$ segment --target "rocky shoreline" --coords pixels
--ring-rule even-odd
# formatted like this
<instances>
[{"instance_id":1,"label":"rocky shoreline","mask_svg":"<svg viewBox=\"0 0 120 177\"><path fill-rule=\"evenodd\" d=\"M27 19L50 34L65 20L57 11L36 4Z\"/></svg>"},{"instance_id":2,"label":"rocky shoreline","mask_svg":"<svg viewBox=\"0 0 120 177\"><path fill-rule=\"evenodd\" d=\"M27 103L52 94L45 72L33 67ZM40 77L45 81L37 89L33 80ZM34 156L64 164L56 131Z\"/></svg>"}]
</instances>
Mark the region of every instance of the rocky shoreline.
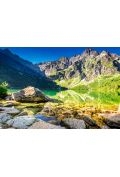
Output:
<instances>
[{"instance_id":1,"label":"rocky shoreline","mask_svg":"<svg viewBox=\"0 0 120 177\"><path fill-rule=\"evenodd\" d=\"M28 87L24 89L7 97L7 100L1 101L0 108L0 128L3 129L111 129L111 128L115 129L119 129L120 127L120 113L116 111L112 112L105 112L101 112L100 110L93 108L85 108L75 107L76 105L70 106L72 105L67 105L67 107L62 103L56 102L53 99L49 98L43 94L40 90L33 87ZM31 111L34 110L35 108L35 111Z\"/></svg>"},{"instance_id":2,"label":"rocky shoreline","mask_svg":"<svg viewBox=\"0 0 120 177\"><path fill-rule=\"evenodd\" d=\"M10 105L10 101L9 104L6 106L1 105L0 110L0 128L3 129L101 129L108 129L112 128L116 129L120 128L120 114L118 113L107 113L101 114L101 115L103 119L103 126L99 126L95 120L89 116L87 115L81 115L81 117L79 118L67 118L59 119L53 116L47 116L43 115L43 111L34 115L28 115L28 113L26 113L17 109L13 106L6 107L9 105ZM12 101L11 103L12 106Z\"/></svg>"}]
</instances>

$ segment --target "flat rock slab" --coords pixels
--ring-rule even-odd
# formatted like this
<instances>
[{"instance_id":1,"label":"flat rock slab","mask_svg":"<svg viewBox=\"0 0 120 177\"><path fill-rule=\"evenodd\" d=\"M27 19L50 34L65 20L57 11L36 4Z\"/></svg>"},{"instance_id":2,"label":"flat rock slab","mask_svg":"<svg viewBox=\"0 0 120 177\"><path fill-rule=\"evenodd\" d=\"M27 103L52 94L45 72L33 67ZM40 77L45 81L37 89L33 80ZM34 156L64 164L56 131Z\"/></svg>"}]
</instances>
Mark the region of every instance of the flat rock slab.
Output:
<instances>
[{"instance_id":1,"label":"flat rock slab","mask_svg":"<svg viewBox=\"0 0 120 177\"><path fill-rule=\"evenodd\" d=\"M20 116L18 117L17 117L13 119L9 120L5 123L8 123L6 124L14 128L22 129L26 129L27 128L31 125L36 121L36 118L33 116Z\"/></svg>"},{"instance_id":2,"label":"flat rock slab","mask_svg":"<svg viewBox=\"0 0 120 177\"><path fill-rule=\"evenodd\" d=\"M20 113L20 111L13 107L0 107L0 112L2 113L6 113L12 115L16 115Z\"/></svg>"},{"instance_id":3,"label":"flat rock slab","mask_svg":"<svg viewBox=\"0 0 120 177\"><path fill-rule=\"evenodd\" d=\"M114 128L120 128L120 113L111 113L109 114L101 114L101 116L105 119L103 120L109 127Z\"/></svg>"},{"instance_id":4,"label":"flat rock slab","mask_svg":"<svg viewBox=\"0 0 120 177\"><path fill-rule=\"evenodd\" d=\"M11 115L10 115L6 113L0 113L0 123L5 123L12 118Z\"/></svg>"},{"instance_id":5,"label":"flat rock slab","mask_svg":"<svg viewBox=\"0 0 120 177\"><path fill-rule=\"evenodd\" d=\"M72 129L85 129L86 128L86 124L85 124L84 120L82 120L71 118L67 118L62 120L63 125L64 125L69 128Z\"/></svg>"},{"instance_id":6,"label":"flat rock slab","mask_svg":"<svg viewBox=\"0 0 120 177\"><path fill-rule=\"evenodd\" d=\"M48 123L41 120L37 122L35 122L31 127L30 125L29 129L66 129L63 127L59 126Z\"/></svg>"}]
</instances>

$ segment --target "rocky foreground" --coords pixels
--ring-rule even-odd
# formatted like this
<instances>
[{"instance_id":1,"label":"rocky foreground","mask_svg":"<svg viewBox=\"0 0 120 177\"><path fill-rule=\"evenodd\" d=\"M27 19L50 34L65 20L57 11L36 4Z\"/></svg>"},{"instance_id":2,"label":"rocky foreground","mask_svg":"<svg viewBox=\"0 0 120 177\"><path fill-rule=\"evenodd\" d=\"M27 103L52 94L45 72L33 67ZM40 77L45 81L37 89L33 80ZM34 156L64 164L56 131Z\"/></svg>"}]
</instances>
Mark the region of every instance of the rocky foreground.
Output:
<instances>
[{"instance_id":1,"label":"rocky foreground","mask_svg":"<svg viewBox=\"0 0 120 177\"><path fill-rule=\"evenodd\" d=\"M24 89L7 97L7 100L1 101L0 108L0 128L3 129L111 129L109 128L119 129L120 127L120 114L118 111L114 112L106 111L101 111L97 109L93 108L88 108L86 109L85 107L81 108L76 106L76 105L73 106L69 105L65 106L63 103L55 102L55 100L53 100L45 96L40 90L33 87L28 87Z\"/></svg>"},{"instance_id":2,"label":"rocky foreground","mask_svg":"<svg viewBox=\"0 0 120 177\"><path fill-rule=\"evenodd\" d=\"M28 115L28 113L22 112L14 107L7 107L1 105L0 110L0 128L5 129L97 129L101 128L103 129L116 128L120 128L120 114L118 113L107 113L101 114L103 123L103 126L99 126L95 120L89 116L87 115L81 115L81 117L77 118L65 118L61 119L61 120L53 116L44 116L41 110L41 114L39 113L38 113L34 115ZM6 105L8 106L10 104Z\"/></svg>"}]
</instances>

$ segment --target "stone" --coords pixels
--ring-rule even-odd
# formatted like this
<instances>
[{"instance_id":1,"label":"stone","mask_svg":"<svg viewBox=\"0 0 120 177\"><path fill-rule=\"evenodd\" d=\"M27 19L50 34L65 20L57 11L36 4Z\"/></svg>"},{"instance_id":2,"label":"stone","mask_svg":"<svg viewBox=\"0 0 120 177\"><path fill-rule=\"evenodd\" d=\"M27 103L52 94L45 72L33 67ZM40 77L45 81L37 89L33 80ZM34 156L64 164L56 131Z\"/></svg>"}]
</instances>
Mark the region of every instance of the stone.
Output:
<instances>
[{"instance_id":1,"label":"stone","mask_svg":"<svg viewBox=\"0 0 120 177\"><path fill-rule=\"evenodd\" d=\"M0 107L0 112L2 113L6 113L12 115L16 115L20 113L21 112L17 109L13 107Z\"/></svg>"},{"instance_id":2,"label":"stone","mask_svg":"<svg viewBox=\"0 0 120 177\"><path fill-rule=\"evenodd\" d=\"M60 125L61 121L56 119L57 120L50 120L49 123L52 124L56 125Z\"/></svg>"},{"instance_id":3,"label":"stone","mask_svg":"<svg viewBox=\"0 0 120 177\"><path fill-rule=\"evenodd\" d=\"M32 102L43 102L52 101L52 99L46 96L45 95L44 93L37 88L35 88L30 86L17 92L12 94L12 99L19 102L29 102L27 103Z\"/></svg>"},{"instance_id":4,"label":"stone","mask_svg":"<svg viewBox=\"0 0 120 177\"><path fill-rule=\"evenodd\" d=\"M24 116L28 115L28 112L27 111L23 111L21 112L16 116Z\"/></svg>"},{"instance_id":5,"label":"stone","mask_svg":"<svg viewBox=\"0 0 120 177\"><path fill-rule=\"evenodd\" d=\"M11 119L6 122L6 123L8 126L12 126L15 120L16 119Z\"/></svg>"},{"instance_id":6,"label":"stone","mask_svg":"<svg viewBox=\"0 0 120 177\"><path fill-rule=\"evenodd\" d=\"M41 112L40 113L45 115L54 116L55 115L54 110L55 106L56 106L58 105L50 102L47 102L44 106Z\"/></svg>"},{"instance_id":7,"label":"stone","mask_svg":"<svg viewBox=\"0 0 120 177\"><path fill-rule=\"evenodd\" d=\"M8 101L12 100L11 95L7 95L9 96L6 96L5 100Z\"/></svg>"},{"instance_id":8,"label":"stone","mask_svg":"<svg viewBox=\"0 0 120 177\"><path fill-rule=\"evenodd\" d=\"M10 115L6 113L0 113L0 123L4 123L11 119L12 118L11 115Z\"/></svg>"},{"instance_id":9,"label":"stone","mask_svg":"<svg viewBox=\"0 0 120 177\"><path fill-rule=\"evenodd\" d=\"M83 116L83 118L82 118L85 122L91 126L96 126L97 125L95 120L94 120L89 116Z\"/></svg>"},{"instance_id":10,"label":"stone","mask_svg":"<svg viewBox=\"0 0 120 177\"><path fill-rule=\"evenodd\" d=\"M0 129L4 128L2 127L2 123L0 123Z\"/></svg>"},{"instance_id":11,"label":"stone","mask_svg":"<svg viewBox=\"0 0 120 177\"><path fill-rule=\"evenodd\" d=\"M31 129L65 129L65 127L60 126L51 124L47 122L40 120L39 121L34 123L33 125L28 128Z\"/></svg>"},{"instance_id":12,"label":"stone","mask_svg":"<svg viewBox=\"0 0 120 177\"><path fill-rule=\"evenodd\" d=\"M104 125L100 127L102 128L100 129L110 129L110 127L106 125Z\"/></svg>"},{"instance_id":13,"label":"stone","mask_svg":"<svg viewBox=\"0 0 120 177\"><path fill-rule=\"evenodd\" d=\"M36 114L35 117L36 119L45 121L46 122L56 125L60 125L60 121L55 118L57 117L51 117L45 116L41 114Z\"/></svg>"},{"instance_id":14,"label":"stone","mask_svg":"<svg viewBox=\"0 0 120 177\"><path fill-rule=\"evenodd\" d=\"M109 127L114 128L120 128L120 113L111 113L109 114L101 114L101 115L104 119L103 120Z\"/></svg>"},{"instance_id":15,"label":"stone","mask_svg":"<svg viewBox=\"0 0 120 177\"><path fill-rule=\"evenodd\" d=\"M29 126L33 124L36 120L37 119L33 116L21 116L17 117L6 122L7 124L8 125L14 127L12 128L25 129L29 127Z\"/></svg>"},{"instance_id":16,"label":"stone","mask_svg":"<svg viewBox=\"0 0 120 177\"><path fill-rule=\"evenodd\" d=\"M66 126L67 128L74 129L85 129L86 127L84 120L81 120L73 118L66 118L62 120L62 124Z\"/></svg>"}]
</instances>

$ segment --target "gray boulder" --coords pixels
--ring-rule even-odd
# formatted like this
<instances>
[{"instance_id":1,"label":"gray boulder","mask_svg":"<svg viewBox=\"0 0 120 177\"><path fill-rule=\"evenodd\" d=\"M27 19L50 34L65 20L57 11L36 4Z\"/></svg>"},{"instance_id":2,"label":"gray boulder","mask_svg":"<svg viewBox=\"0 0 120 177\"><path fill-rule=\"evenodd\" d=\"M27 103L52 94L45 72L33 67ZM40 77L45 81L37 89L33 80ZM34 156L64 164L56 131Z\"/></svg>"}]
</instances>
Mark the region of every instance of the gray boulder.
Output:
<instances>
[{"instance_id":1,"label":"gray boulder","mask_svg":"<svg viewBox=\"0 0 120 177\"><path fill-rule=\"evenodd\" d=\"M10 115L6 113L0 113L0 123L4 123L11 119L12 118L11 115Z\"/></svg>"},{"instance_id":2,"label":"gray boulder","mask_svg":"<svg viewBox=\"0 0 120 177\"><path fill-rule=\"evenodd\" d=\"M17 109L13 107L0 107L0 112L2 113L6 113L12 115L16 115L20 113L21 112Z\"/></svg>"},{"instance_id":3,"label":"gray boulder","mask_svg":"<svg viewBox=\"0 0 120 177\"><path fill-rule=\"evenodd\" d=\"M33 125L28 128L31 129L66 129L64 127L56 125L51 124L47 122L40 120L39 121L34 123Z\"/></svg>"},{"instance_id":4,"label":"gray boulder","mask_svg":"<svg viewBox=\"0 0 120 177\"><path fill-rule=\"evenodd\" d=\"M109 127L114 128L120 128L120 113L111 113L109 114L101 114L101 116L105 119L103 120Z\"/></svg>"},{"instance_id":5,"label":"gray boulder","mask_svg":"<svg viewBox=\"0 0 120 177\"><path fill-rule=\"evenodd\" d=\"M37 119L33 116L21 116L17 117L13 119L9 120L5 123L7 123L7 125L14 127L12 128L25 129L29 127L29 126L33 124L36 120Z\"/></svg>"},{"instance_id":6,"label":"gray boulder","mask_svg":"<svg viewBox=\"0 0 120 177\"><path fill-rule=\"evenodd\" d=\"M74 129L85 129L86 127L84 120L82 120L71 118L67 118L62 120L62 124L66 126L67 128Z\"/></svg>"},{"instance_id":7,"label":"gray boulder","mask_svg":"<svg viewBox=\"0 0 120 177\"><path fill-rule=\"evenodd\" d=\"M45 94L37 88L35 88L30 86L17 92L12 94L12 99L19 102L43 102L52 101L52 99L48 98L50 97L45 96Z\"/></svg>"}]
</instances>

